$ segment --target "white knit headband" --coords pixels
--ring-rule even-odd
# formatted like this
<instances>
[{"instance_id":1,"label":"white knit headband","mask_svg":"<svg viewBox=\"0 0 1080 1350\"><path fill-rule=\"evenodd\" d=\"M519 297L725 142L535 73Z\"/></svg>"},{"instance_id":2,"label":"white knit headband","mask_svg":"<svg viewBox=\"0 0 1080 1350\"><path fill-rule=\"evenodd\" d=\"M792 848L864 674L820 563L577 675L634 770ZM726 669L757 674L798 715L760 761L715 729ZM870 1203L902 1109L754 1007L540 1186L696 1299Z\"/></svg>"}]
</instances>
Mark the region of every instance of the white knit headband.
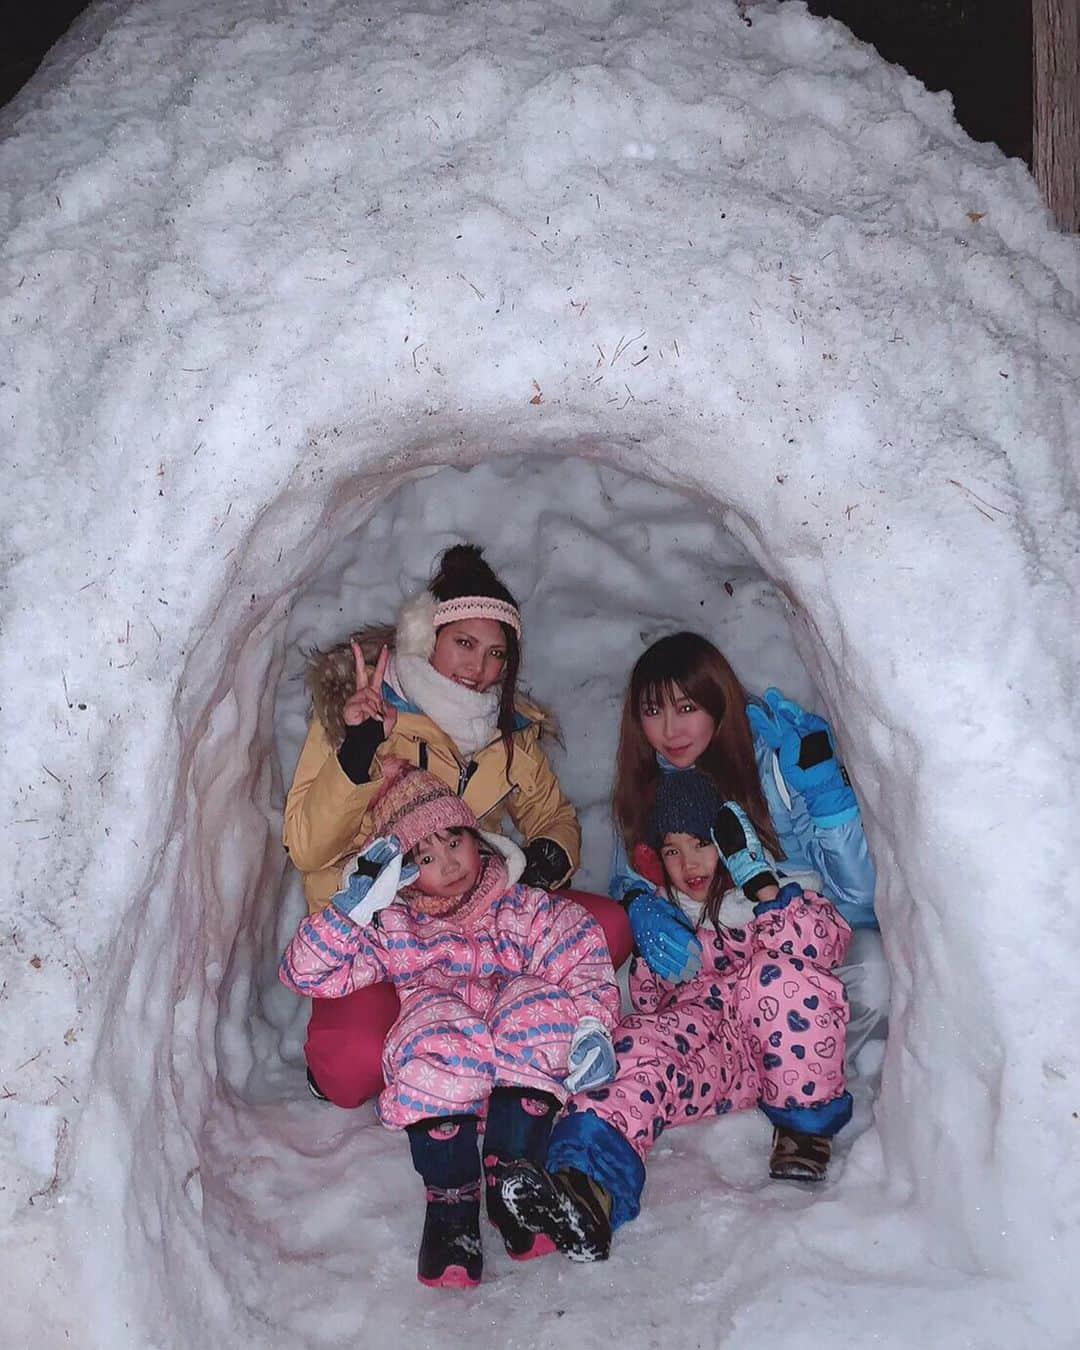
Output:
<instances>
[{"instance_id":1,"label":"white knit headband","mask_svg":"<svg viewBox=\"0 0 1080 1350\"><path fill-rule=\"evenodd\" d=\"M482 618L506 624L511 627L520 640L521 634L521 623L519 610L510 603L486 596L464 596L437 603L434 612L435 627L462 620Z\"/></svg>"}]
</instances>

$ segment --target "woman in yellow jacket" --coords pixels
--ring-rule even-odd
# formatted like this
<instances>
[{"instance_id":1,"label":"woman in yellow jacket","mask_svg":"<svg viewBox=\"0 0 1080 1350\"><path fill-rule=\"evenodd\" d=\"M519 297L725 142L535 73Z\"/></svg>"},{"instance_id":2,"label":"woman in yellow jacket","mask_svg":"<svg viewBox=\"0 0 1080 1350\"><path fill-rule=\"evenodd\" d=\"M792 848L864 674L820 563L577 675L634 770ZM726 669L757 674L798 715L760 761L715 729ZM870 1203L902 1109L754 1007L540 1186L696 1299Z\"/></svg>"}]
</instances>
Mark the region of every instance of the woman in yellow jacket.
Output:
<instances>
[{"instance_id":1,"label":"woman in yellow jacket","mask_svg":"<svg viewBox=\"0 0 1080 1350\"><path fill-rule=\"evenodd\" d=\"M563 793L542 746L546 718L516 694L522 620L515 601L472 544L447 549L429 586L405 605L395 630L374 628L313 659L308 675L314 714L286 802L284 841L293 863L302 871L309 912L320 910L342 883L342 865L371 833L371 806L380 789L383 767L391 758L431 772L464 797L486 831L496 832L507 814L527 842L514 880L551 890L565 886L580 860L580 829L574 808ZM381 1045L399 1010L393 986L379 983L341 1000L314 1000L305 1050L311 1091L342 1106L356 1106L382 1089ZM622 909L604 897L566 891L603 923L616 966L630 953L630 934Z\"/></svg>"}]
</instances>

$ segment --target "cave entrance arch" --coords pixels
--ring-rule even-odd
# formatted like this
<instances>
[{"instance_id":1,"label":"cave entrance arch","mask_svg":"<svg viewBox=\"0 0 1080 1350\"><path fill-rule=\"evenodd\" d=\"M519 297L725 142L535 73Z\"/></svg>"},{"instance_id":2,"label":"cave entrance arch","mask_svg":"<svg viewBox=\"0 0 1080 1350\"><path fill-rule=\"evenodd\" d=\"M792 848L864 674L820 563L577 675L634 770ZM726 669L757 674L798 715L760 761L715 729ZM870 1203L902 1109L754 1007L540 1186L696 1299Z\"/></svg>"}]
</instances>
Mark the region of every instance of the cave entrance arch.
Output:
<instances>
[{"instance_id":1,"label":"cave entrance arch","mask_svg":"<svg viewBox=\"0 0 1080 1350\"><path fill-rule=\"evenodd\" d=\"M322 567L291 604L275 710L275 747L284 785L288 785L303 741L309 704L303 676L309 650L331 645L364 623L392 621L404 597L425 585L435 554L459 538L479 542L522 605L526 628L522 684L558 720L559 734L548 753L583 822L584 850L576 884L605 891L611 844L609 802L621 697L630 666L644 647L664 633L693 628L718 642L750 691L777 685L808 707L822 702L792 640L793 607L730 528L730 510L595 461L551 456L526 459L511 456L461 469L447 467L402 485L384 497L365 524L332 546ZM276 983L276 957L303 909L295 868L285 869L278 922L266 926L278 939L264 957L258 984L277 1023L297 1005ZM288 1060L298 1059L295 1019L291 1018L284 1043Z\"/></svg>"},{"instance_id":2,"label":"cave entrance arch","mask_svg":"<svg viewBox=\"0 0 1080 1350\"><path fill-rule=\"evenodd\" d=\"M201 1267L227 1307L261 1322L268 1314L303 1340L300 1285L280 1272L321 1270L359 1220L377 1234L387 1263L407 1270L414 1258L412 1226L389 1223L414 1183L405 1153L375 1125L369 1107L350 1114L314 1106L303 1087L301 1045L307 1009L275 983L276 961L303 907L280 843L281 804L303 734L302 649L343 637L356 623L392 617L402 596L424 584L434 555L462 536L479 542L523 605L526 625L525 683L562 719L568 749L554 755L570 797L580 806L586 838L582 882L603 888L609 841L607 806L618 706L631 663L646 644L662 633L691 626L724 648L750 690L777 683L801 701L823 706L802 654L816 652L813 627L786 587L769 576L767 551L737 511L701 486L605 459L604 455L507 454L470 466L393 462L337 487L310 516L291 553L277 542L295 528L288 492L254 524L236 578L188 660L191 681L180 710L185 755L170 841L134 922L162 924L176 972L151 1096L142 1143L160 1166L125 1179L140 1207L172 1235L172 1269ZM749 1113L718 1131L689 1131L653 1168L669 1219L680 1225L709 1223L700 1195L690 1206L677 1172L680 1157L736 1190L747 1185L747 1167L765 1182L762 1124ZM167 993L143 970L133 972L128 994L161 1011ZM352 1207L347 1220L332 1198L347 1181L342 1156L361 1166L366 1185L348 1187ZM325 1197L302 1225L292 1217L313 1195ZM129 1033L118 1023L114 1043Z\"/></svg>"}]
</instances>

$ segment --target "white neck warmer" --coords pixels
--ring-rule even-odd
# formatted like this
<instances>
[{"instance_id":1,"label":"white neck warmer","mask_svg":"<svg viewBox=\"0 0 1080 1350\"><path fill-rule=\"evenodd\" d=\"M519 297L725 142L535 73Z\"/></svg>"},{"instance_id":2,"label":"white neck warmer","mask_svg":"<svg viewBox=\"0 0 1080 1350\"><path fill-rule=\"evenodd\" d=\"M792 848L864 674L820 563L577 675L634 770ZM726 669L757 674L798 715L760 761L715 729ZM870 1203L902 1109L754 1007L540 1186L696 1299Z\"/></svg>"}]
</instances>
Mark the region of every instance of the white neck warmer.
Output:
<instances>
[{"instance_id":1,"label":"white neck warmer","mask_svg":"<svg viewBox=\"0 0 1080 1350\"><path fill-rule=\"evenodd\" d=\"M391 681L411 703L416 705L449 736L464 756L470 757L496 738L500 696L498 685L483 693L466 688L437 672L426 657L406 654L394 654Z\"/></svg>"},{"instance_id":2,"label":"white neck warmer","mask_svg":"<svg viewBox=\"0 0 1080 1350\"><path fill-rule=\"evenodd\" d=\"M727 891L722 897L719 916L720 926L726 928L747 928L754 917L754 903L748 899L742 891L738 888ZM713 925L704 915L704 905L684 893L673 888L671 892L673 898L695 927L702 926L712 929Z\"/></svg>"}]
</instances>

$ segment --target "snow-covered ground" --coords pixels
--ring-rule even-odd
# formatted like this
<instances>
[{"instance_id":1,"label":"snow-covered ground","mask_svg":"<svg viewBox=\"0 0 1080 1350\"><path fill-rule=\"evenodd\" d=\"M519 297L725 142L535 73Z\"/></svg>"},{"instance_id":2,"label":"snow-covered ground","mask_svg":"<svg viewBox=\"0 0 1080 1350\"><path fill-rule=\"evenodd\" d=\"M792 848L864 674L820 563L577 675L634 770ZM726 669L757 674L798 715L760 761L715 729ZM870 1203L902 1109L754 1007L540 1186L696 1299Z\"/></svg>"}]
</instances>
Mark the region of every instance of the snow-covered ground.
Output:
<instances>
[{"instance_id":1,"label":"snow-covered ground","mask_svg":"<svg viewBox=\"0 0 1080 1350\"><path fill-rule=\"evenodd\" d=\"M1061 879L1075 827L1080 260L1076 240L1053 235L1024 166L966 139L947 103L798 5L694 2L401 3L103 0L2 117L0 149L0 434L4 460L0 976L0 1344L58 1346L335 1346L390 1333L428 1345L668 1343L996 1346L1076 1344L1079 913ZM874 1114L819 1196L763 1182L764 1124L752 1115L668 1136L650 1172L648 1206L605 1266L517 1268L493 1251L482 1290L461 1299L419 1289L412 1274L420 1204L403 1148L368 1115L317 1108L301 1089L298 1006L272 984L272 964L297 902L277 840L283 791L301 731L300 646L388 612L444 543L465 534L482 541L527 606L527 679L565 723L565 780L586 812L586 879L603 879L604 801L619 685L643 640L673 622L694 623L723 644L753 688L775 680L834 716L882 874L879 908L894 977L893 1028Z\"/></svg>"}]
</instances>

